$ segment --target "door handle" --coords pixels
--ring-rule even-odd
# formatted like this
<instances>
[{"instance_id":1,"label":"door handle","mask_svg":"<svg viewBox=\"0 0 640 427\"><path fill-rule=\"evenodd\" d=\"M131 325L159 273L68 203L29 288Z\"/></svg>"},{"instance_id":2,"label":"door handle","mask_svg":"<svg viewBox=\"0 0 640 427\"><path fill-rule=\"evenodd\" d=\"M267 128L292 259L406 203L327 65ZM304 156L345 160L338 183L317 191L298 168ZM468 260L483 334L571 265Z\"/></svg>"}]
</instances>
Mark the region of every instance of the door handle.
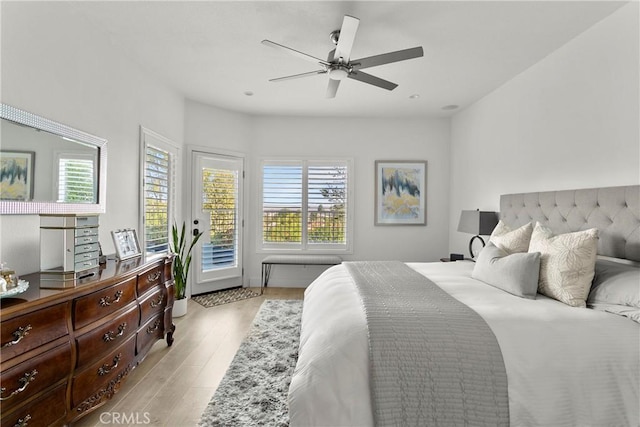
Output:
<instances>
[{"instance_id":1,"label":"door handle","mask_svg":"<svg viewBox=\"0 0 640 427\"><path fill-rule=\"evenodd\" d=\"M199 234L199 230L197 228L193 230L193 236L197 236Z\"/></svg>"}]
</instances>

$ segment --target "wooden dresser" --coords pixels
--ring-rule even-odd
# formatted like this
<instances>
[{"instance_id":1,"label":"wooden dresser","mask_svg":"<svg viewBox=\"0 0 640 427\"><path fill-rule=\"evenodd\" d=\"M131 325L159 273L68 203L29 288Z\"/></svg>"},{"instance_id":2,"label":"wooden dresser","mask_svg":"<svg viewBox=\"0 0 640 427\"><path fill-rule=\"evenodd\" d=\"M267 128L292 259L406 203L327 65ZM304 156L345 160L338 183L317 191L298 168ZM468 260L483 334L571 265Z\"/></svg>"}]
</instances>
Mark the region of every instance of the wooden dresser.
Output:
<instances>
[{"instance_id":1,"label":"wooden dresser","mask_svg":"<svg viewBox=\"0 0 640 427\"><path fill-rule=\"evenodd\" d=\"M155 342L165 337L168 345L172 344L175 327L172 320L174 289L171 271L172 258L166 258L146 263L137 258L118 262L110 260L90 277L78 280L73 287L61 289L45 289L47 281L41 281L38 273L21 277L30 282L29 290L15 297L0 300L0 328L1 332L0 353L0 402L1 426L41 426L69 424L106 402L115 394L127 376L142 360Z\"/></svg>"}]
</instances>

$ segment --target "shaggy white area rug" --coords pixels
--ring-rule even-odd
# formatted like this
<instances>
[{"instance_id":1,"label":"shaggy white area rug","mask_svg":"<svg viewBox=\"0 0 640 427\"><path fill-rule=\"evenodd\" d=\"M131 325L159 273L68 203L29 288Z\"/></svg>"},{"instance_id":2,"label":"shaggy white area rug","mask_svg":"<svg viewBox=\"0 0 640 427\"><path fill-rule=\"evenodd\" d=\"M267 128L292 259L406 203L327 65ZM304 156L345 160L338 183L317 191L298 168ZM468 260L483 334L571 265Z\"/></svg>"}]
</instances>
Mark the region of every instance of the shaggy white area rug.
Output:
<instances>
[{"instance_id":1,"label":"shaggy white area rug","mask_svg":"<svg viewBox=\"0 0 640 427\"><path fill-rule=\"evenodd\" d=\"M266 300L258 312L249 331L210 402L201 417L199 426L271 426L280 427L289 425L287 398L290 381L297 361L302 307L302 300Z\"/></svg>"}]
</instances>

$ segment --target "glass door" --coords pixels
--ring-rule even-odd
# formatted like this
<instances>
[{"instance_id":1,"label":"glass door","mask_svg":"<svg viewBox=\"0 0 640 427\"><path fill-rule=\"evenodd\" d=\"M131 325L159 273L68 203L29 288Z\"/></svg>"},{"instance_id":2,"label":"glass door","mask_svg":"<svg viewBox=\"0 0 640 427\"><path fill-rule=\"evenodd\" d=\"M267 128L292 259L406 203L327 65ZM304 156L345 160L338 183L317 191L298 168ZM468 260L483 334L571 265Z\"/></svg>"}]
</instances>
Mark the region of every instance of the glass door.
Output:
<instances>
[{"instance_id":1,"label":"glass door","mask_svg":"<svg viewBox=\"0 0 640 427\"><path fill-rule=\"evenodd\" d=\"M193 202L192 229L204 232L203 236L194 251L192 262L194 271L192 291L193 295L242 285L242 239L243 219L242 210L243 158L194 151L192 156L193 186Z\"/></svg>"}]
</instances>

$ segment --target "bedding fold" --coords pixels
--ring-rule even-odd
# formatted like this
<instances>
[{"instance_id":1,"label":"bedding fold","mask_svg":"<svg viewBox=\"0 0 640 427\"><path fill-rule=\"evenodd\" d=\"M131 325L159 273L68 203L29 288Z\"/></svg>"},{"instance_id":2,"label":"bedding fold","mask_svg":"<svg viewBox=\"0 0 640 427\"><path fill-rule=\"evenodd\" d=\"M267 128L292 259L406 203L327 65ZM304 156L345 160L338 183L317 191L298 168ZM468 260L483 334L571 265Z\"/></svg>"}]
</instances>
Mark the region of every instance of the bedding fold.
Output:
<instances>
[{"instance_id":1,"label":"bedding fold","mask_svg":"<svg viewBox=\"0 0 640 427\"><path fill-rule=\"evenodd\" d=\"M402 262L348 262L344 263L352 278L360 296L368 327L370 383L374 420L376 425L479 425L504 426L509 425L509 406L506 373L501 351L495 335L482 317L466 305L448 294L432 281L403 263Z\"/></svg>"}]
</instances>

